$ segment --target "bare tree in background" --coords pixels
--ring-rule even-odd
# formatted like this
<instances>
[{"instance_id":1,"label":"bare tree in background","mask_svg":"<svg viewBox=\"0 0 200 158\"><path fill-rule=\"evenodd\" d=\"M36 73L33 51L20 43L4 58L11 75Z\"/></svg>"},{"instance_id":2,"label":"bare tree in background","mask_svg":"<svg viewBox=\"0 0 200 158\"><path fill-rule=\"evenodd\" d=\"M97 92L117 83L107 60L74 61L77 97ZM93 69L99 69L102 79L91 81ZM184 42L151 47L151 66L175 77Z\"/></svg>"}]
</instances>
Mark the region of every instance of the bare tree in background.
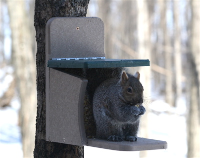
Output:
<instances>
[{"instance_id":1,"label":"bare tree in background","mask_svg":"<svg viewBox=\"0 0 200 158\"><path fill-rule=\"evenodd\" d=\"M158 0L158 4L160 15L160 20L162 39L162 45L159 46L162 47L162 50L164 54L165 68L167 71L168 72L164 75L165 79L165 99L168 104L173 105L174 103L173 98L172 81L172 56L170 40L170 34L168 26L167 19L168 3L169 1Z\"/></svg>"},{"instance_id":2,"label":"bare tree in background","mask_svg":"<svg viewBox=\"0 0 200 158\"><path fill-rule=\"evenodd\" d=\"M137 22L138 42L138 47L137 51L139 54L139 58L143 59L147 59L151 60L150 49L151 51L150 38L150 19L148 7L148 1L146 0L137 0L137 5L138 13ZM144 97L146 101L150 101L150 85L151 85L150 81L151 71L150 67L141 67L140 71L141 75L141 83L143 84L144 90ZM142 118L141 124L140 127L140 135L143 137L148 138L148 108L149 107L145 106L147 112L146 113ZM140 157L145 158L143 157L148 157L147 152L143 151L144 152L140 152Z\"/></svg>"},{"instance_id":3,"label":"bare tree in background","mask_svg":"<svg viewBox=\"0 0 200 158\"><path fill-rule=\"evenodd\" d=\"M119 16L118 25L116 25L117 29L117 33L115 33L115 44L118 45L118 49L122 51L121 52L119 58L126 59L133 58L137 59L138 58L137 54L138 55L135 50L136 50L137 36L136 29L137 31L137 10L136 2L134 1L120 1L120 3L118 5L118 10L121 10L121 14ZM132 68L132 72L134 68ZM117 37L118 41L116 39Z\"/></svg>"},{"instance_id":4,"label":"bare tree in background","mask_svg":"<svg viewBox=\"0 0 200 158\"><path fill-rule=\"evenodd\" d=\"M98 14L101 19L102 19L104 23L104 27L105 31L104 30L105 36L105 47L106 57L108 58L112 58L113 54L112 53L112 42L111 38L112 34L111 23L111 16L110 18L111 12L111 0L101 0L99 1L98 2L99 10Z\"/></svg>"},{"instance_id":5,"label":"bare tree in background","mask_svg":"<svg viewBox=\"0 0 200 158\"><path fill-rule=\"evenodd\" d=\"M195 0L190 0L191 6L191 25L190 30L191 28L190 47L191 57L189 71L189 78L188 76L190 86L189 97L190 95L189 102L188 124L188 126L187 124L188 130L188 158L196 158L200 157L200 106L200 57L200 30L199 32L200 24L200 2Z\"/></svg>"},{"instance_id":6,"label":"bare tree in background","mask_svg":"<svg viewBox=\"0 0 200 158\"><path fill-rule=\"evenodd\" d=\"M163 21L163 28L164 44L165 60L165 67L167 71L165 81L166 79L165 90L165 98L167 103L171 105L175 104L174 103L173 99L174 101L173 83L172 67L172 51L171 44L170 40L171 40L170 36L170 32L168 27L167 18L168 4L166 1L163 7L163 17L161 18L165 19Z\"/></svg>"},{"instance_id":7,"label":"bare tree in background","mask_svg":"<svg viewBox=\"0 0 200 158\"><path fill-rule=\"evenodd\" d=\"M176 99L173 101L175 101L174 105L177 106L179 100L182 94L182 65L181 61L182 59L181 50L181 46L180 27L180 22L179 18L180 12L179 10L180 6L180 1L175 1L177 0L173 1L173 5L174 23L174 52L175 74L175 81L176 89L175 93L176 95L174 99Z\"/></svg>"},{"instance_id":8,"label":"bare tree in background","mask_svg":"<svg viewBox=\"0 0 200 158\"><path fill-rule=\"evenodd\" d=\"M33 38L31 36L31 32L28 19L29 14L26 9L26 1L15 1L7 0L7 4L9 12L10 20L10 25L12 33L12 61L14 68L16 83L20 98L21 106L19 117L19 122L21 127L22 135L23 151L24 157L33 157L34 142L35 134L35 130L36 108L36 68L34 55L32 47L32 43Z\"/></svg>"},{"instance_id":9,"label":"bare tree in background","mask_svg":"<svg viewBox=\"0 0 200 158\"><path fill-rule=\"evenodd\" d=\"M0 2L0 64L1 62L0 67L1 69L3 66L3 62L5 62L4 52L3 48L4 48L3 44L4 46L4 37L3 26L2 28L3 24L3 10L2 12L3 8L3 7L1 3L3 2Z\"/></svg>"}]
</instances>

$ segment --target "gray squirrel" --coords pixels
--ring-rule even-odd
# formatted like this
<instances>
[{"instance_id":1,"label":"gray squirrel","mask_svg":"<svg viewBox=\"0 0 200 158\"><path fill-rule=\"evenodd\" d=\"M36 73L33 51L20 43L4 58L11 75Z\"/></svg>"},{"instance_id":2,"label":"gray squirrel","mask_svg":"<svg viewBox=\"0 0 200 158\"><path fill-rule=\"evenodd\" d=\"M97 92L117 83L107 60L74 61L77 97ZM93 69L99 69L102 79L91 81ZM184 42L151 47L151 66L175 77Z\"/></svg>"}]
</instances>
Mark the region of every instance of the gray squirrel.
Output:
<instances>
[{"instance_id":1,"label":"gray squirrel","mask_svg":"<svg viewBox=\"0 0 200 158\"><path fill-rule=\"evenodd\" d=\"M135 75L131 75L123 71L120 78L121 79L115 78L108 79L101 84L96 90L94 94L93 101L93 112L96 125L96 138L109 140L110 141L137 141L137 135L139 124L141 114L142 116L145 112L145 108L142 106L143 100L143 87L139 80L140 75L137 71Z\"/></svg>"}]
</instances>

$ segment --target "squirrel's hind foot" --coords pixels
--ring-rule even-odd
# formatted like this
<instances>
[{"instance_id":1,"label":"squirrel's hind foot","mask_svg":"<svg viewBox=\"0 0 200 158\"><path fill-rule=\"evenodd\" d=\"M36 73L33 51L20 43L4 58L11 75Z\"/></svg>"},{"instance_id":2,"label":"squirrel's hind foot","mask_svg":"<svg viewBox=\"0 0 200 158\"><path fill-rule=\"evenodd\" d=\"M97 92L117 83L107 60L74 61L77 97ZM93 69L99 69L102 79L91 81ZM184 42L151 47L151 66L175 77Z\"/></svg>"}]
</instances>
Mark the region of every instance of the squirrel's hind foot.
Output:
<instances>
[{"instance_id":1,"label":"squirrel's hind foot","mask_svg":"<svg viewBox=\"0 0 200 158\"><path fill-rule=\"evenodd\" d=\"M133 142L137 141L137 137L135 136L126 136L125 139L127 141Z\"/></svg>"},{"instance_id":2,"label":"squirrel's hind foot","mask_svg":"<svg viewBox=\"0 0 200 158\"><path fill-rule=\"evenodd\" d=\"M112 141L119 142L123 141L123 138L119 136L113 135L112 135L108 137L107 140Z\"/></svg>"}]
</instances>

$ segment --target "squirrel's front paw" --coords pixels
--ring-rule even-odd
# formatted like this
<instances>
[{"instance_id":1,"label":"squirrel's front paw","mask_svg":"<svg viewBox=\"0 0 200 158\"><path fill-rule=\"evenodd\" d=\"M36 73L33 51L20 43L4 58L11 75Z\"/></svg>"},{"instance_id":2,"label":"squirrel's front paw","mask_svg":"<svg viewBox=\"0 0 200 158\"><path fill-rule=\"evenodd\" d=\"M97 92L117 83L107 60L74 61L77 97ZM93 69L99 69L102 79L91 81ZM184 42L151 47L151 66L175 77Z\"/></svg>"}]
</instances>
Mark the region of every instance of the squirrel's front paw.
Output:
<instances>
[{"instance_id":1,"label":"squirrel's front paw","mask_svg":"<svg viewBox=\"0 0 200 158\"><path fill-rule=\"evenodd\" d=\"M146 111L146 109L142 106L138 107L140 108L140 114L138 115L143 115Z\"/></svg>"},{"instance_id":2,"label":"squirrel's front paw","mask_svg":"<svg viewBox=\"0 0 200 158\"><path fill-rule=\"evenodd\" d=\"M123 141L123 138L119 136L114 135L110 135L112 136L109 136L107 140L112 141L118 142Z\"/></svg>"},{"instance_id":3,"label":"squirrel's front paw","mask_svg":"<svg viewBox=\"0 0 200 158\"><path fill-rule=\"evenodd\" d=\"M127 141L133 142L137 141L137 137L135 136L126 136L125 139Z\"/></svg>"}]
</instances>

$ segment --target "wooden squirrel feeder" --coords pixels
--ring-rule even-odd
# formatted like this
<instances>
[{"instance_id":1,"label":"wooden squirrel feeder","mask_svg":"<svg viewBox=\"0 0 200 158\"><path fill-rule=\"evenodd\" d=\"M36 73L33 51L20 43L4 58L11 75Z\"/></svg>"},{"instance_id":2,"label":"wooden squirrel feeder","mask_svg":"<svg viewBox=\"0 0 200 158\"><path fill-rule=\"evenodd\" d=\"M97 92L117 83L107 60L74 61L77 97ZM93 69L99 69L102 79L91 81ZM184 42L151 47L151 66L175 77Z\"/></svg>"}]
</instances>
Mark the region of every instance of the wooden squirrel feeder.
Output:
<instances>
[{"instance_id":1,"label":"wooden squirrel feeder","mask_svg":"<svg viewBox=\"0 0 200 158\"><path fill-rule=\"evenodd\" d=\"M113 142L91 138L87 138L86 136L84 124L84 100L88 79L71 75L63 71L63 69L70 68L83 69L83 73L85 69L108 68L126 67L149 66L150 64L149 60L131 60L109 59L105 59L104 48L104 29L103 22L98 18L77 18L79 17L71 18L62 18L52 18L47 22L46 29L46 65L47 63L46 72L46 141L83 146L90 146L114 150L131 151L151 150L158 149L167 149L167 143L168 142L143 138L138 138L137 142L129 142L125 141L119 142Z\"/></svg>"}]
</instances>

